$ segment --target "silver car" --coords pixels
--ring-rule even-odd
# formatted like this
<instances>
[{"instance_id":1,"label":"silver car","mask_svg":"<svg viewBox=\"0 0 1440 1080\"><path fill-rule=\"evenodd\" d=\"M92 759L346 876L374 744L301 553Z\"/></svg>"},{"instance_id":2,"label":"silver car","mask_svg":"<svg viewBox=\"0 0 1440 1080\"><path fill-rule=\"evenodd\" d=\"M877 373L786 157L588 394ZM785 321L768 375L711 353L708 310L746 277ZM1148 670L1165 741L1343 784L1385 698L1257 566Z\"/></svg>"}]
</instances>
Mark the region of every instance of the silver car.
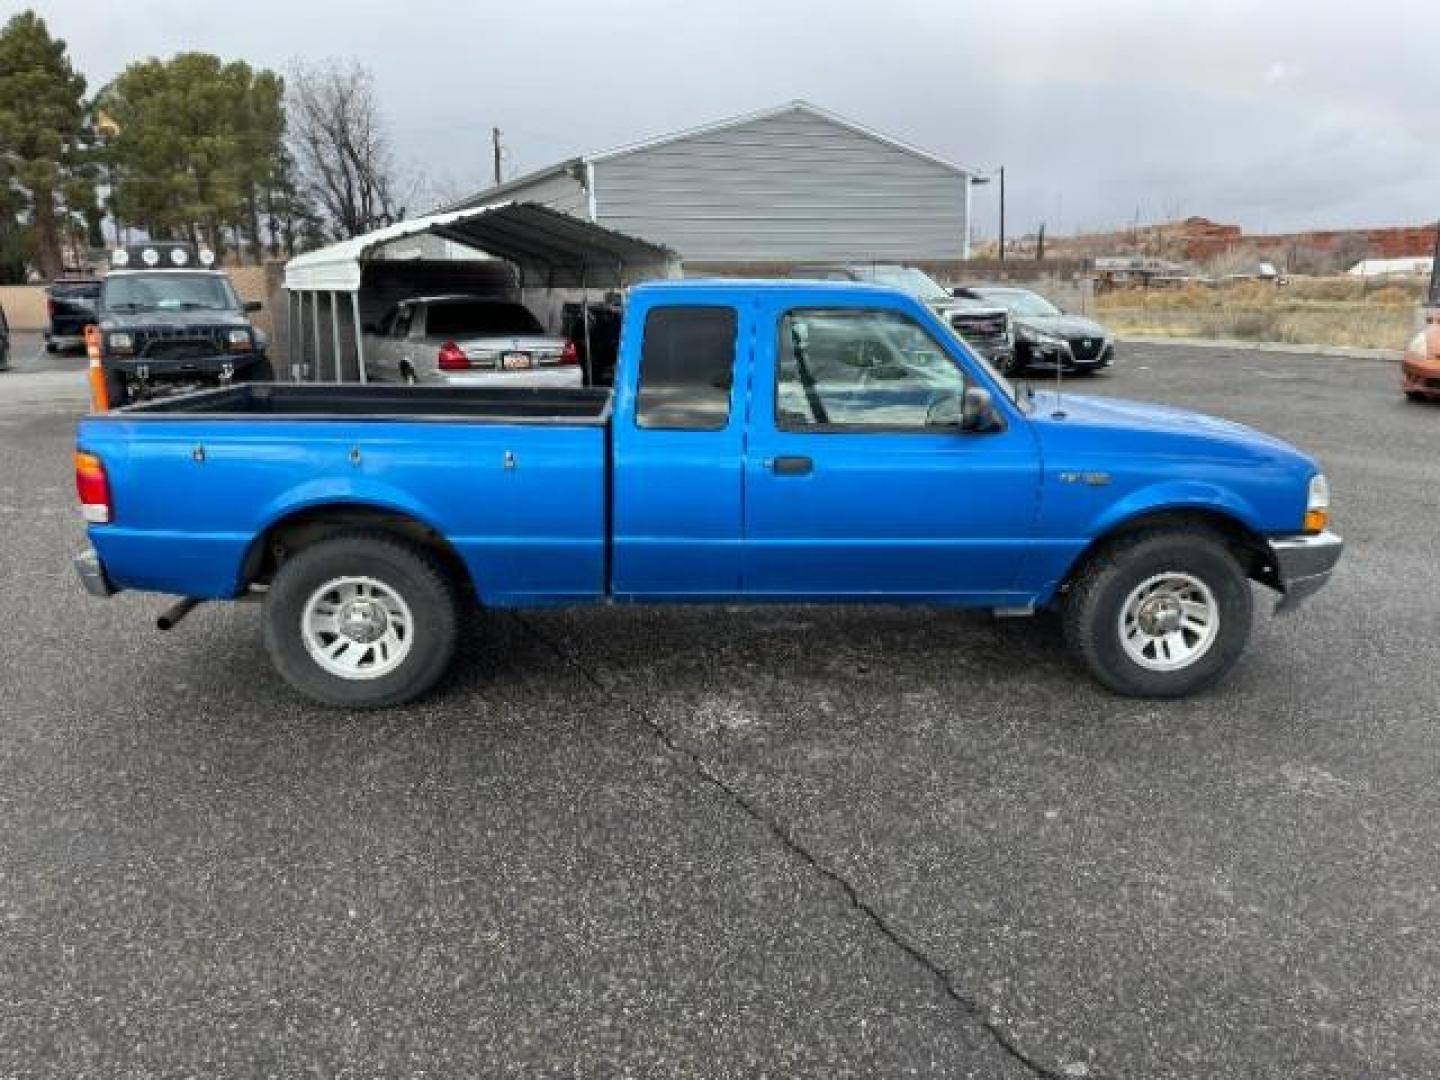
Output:
<instances>
[{"instance_id":1,"label":"silver car","mask_svg":"<svg viewBox=\"0 0 1440 1080\"><path fill-rule=\"evenodd\" d=\"M366 328L364 343L368 376L376 381L431 385L579 387L584 383L575 345L563 337L546 333L526 306L510 300L461 295L409 298L395 305L378 324Z\"/></svg>"}]
</instances>

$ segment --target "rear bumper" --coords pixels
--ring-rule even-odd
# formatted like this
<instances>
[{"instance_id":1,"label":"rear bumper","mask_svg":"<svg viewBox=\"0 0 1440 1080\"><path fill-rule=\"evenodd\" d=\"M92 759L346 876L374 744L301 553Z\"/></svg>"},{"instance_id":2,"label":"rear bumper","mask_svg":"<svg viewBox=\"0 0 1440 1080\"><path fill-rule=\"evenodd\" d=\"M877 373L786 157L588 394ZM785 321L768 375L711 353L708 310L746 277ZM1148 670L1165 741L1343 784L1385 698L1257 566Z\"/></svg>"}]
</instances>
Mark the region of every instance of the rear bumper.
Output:
<instances>
[{"instance_id":1,"label":"rear bumper","mask_svg":"<svg viewBox=\"0 0 1440 1080\"><path fill-rule=\"evenodd\" d=\"M109 580L98 554L92 549L87 549L74 557L73 564L83 587L90 595L106 599L119 591Z\"/></svg>"},{"instance_id":2,"label":"rear bumper","mask_svg":"<svg viewBox=\"0 0 1440 1080\"><path fill-rule=\"evenodd\" d=\"M421 385L429 385L457 387L528 387L573 388L583 386L584 372L579 365L558 365L511 372L487 370L458 371L454 372L434 371L422 377Z\"/></svg>"},{"instance_id":3,"label":"rear bumper","mask_svg":"<svg viewBox=\"0 0 1440 1080\"><path fill-rule=\"evenodd\" d=\"M1277 606L1276 611L1289 610L1316 592L1327 583L1342 554L1344 545L1342 538L1328 531L1318 535L1294 537L1271 540L1270 545L1283 598Z\"/></svg>"}]
</instances>

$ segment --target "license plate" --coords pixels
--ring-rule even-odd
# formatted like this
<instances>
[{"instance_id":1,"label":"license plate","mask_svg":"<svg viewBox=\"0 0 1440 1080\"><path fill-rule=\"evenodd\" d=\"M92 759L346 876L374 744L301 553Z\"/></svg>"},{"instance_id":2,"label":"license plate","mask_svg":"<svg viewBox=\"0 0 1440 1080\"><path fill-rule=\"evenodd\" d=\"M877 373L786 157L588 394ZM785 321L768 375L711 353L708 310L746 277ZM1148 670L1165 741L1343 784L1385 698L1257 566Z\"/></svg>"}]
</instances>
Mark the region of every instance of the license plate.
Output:
<instances>
[{"instance_id":1,"label":"license plate","mask_svg":"<svg viewBox=\"0 0 1440 1080\"><path fill-rule=\"evenodd\" d=\"M502 369L507 370L524 370L532 367L532 359L530 355L525 353L507 353L502 356Z\"/></svg>"}]
</instances>

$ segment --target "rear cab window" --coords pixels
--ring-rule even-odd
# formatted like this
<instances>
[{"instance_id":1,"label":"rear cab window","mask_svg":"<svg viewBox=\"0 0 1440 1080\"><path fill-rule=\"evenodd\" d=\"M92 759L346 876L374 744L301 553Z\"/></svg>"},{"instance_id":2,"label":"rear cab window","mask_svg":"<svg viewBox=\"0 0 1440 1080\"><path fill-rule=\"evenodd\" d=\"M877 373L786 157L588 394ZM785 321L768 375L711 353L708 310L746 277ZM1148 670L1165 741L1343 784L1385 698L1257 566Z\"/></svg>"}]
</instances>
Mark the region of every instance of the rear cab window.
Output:
<instances>
[{"instance_id":1,"label":"rear cab window","mask_svg":"<svg viewBox=\"0 0 1440 1080\"><path fill-rule=\"evenodd\" d=\"M736 358L738 316L735 308L727 306L660 306L649 309L644 326L635 416L637 426L647 429L717 431L728 427Z\"/></svg>"}]
</instances>

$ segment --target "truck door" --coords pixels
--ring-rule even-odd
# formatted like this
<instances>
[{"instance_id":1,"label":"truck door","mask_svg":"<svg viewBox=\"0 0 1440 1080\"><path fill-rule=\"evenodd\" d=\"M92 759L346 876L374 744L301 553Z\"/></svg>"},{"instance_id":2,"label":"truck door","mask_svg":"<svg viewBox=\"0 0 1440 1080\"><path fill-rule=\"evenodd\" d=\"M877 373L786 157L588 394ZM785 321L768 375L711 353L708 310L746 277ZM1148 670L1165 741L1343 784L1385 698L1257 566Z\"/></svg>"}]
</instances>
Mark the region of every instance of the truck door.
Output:
<instances>
[{"instance_id":1,"label":"truck door","mask_svg":"<svg viewBox=\"0 0 1440 1080\"><path fill-rule=\"evenodd\" d=\"M621 337L621 378L616 397L612 476L612 590L619 597L652 599L738 596L740 592L745 379L736 372L747 373L751 315L733 302L734 292L686 287L683 303L667 304L660 295L636 302L626 314Z\"/></svg>"},{"instance_id":2,"label":"truck door","mask_svg":"<svg viewBox=\"0 0 1440 1080\"><path fill-rule=\"evenodd\" d=\"M1022 414L998 402L1004 423L997 431L967 432L957 426L965 388L981 380L959 343L941 326L886 298L865 299L866 307L775 307L758 316L746 472L745 592L753 598L830 599L884 595L917 599L1005 603L1014 583L1037 516L1040 470L1038 446Z\"/></svg>"}]
</instances>

